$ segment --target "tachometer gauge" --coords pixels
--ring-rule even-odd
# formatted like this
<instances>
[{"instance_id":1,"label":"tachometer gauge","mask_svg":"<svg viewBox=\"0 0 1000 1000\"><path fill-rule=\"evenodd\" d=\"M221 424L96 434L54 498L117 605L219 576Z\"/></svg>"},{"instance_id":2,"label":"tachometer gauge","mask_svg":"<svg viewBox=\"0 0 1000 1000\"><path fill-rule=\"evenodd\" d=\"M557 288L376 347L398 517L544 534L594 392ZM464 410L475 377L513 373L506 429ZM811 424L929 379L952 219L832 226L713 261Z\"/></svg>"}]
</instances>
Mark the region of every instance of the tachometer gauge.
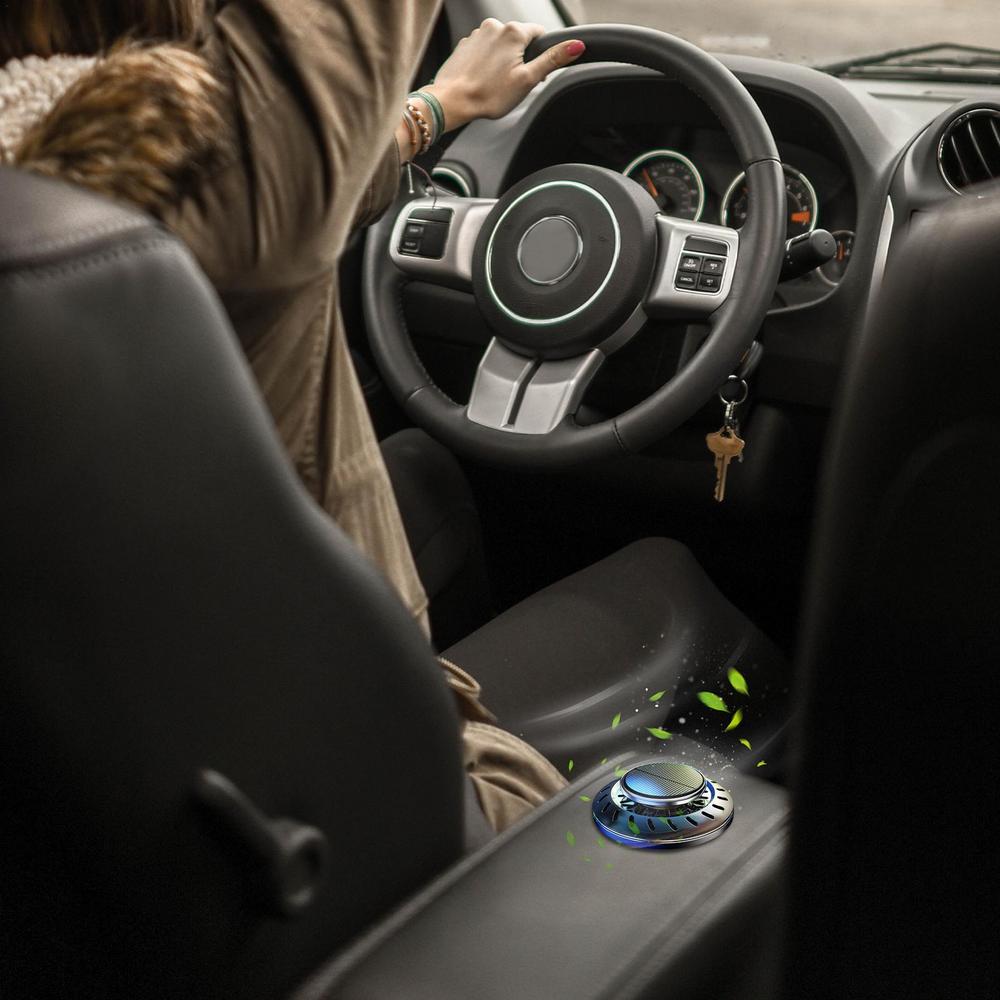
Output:
<instances>
[{"instance_id":1,"label":"tachometer gauge","mask_svg":"<svg viewBox=\"0 0 1000 1000\"><path fill-rule=\"evenodd\" d=\"M831 234L836 242L836 252L834 257L819 268L819 274L827 282L832 285L837 285L842 279L847 269L853 250L855 235L853 231L845 230L837 230Z\"/></svg>"},{"instance_id":2,"label":"tachometer gauge","mask_svg":"<svg viewBox=\"0 0 1000 1000\"><path fill-rule=\"evenodd\" d=\"M814 188L806 176L787 164L781 164L784 170L788 209L786 238L790 239L812 231L817 225L818 201ZM721 217L722 224L738 229L745 223L749 206L748 191L745 172L738 175L729 186L723 199Z\"/></svg>"},{"instance_id":3,"label":"tachometer gauge","mask_svg":"<svg viewBox=\"0 0 1000 1000\"><path fill-rule=\"evenodd\" d=\"M636 158L623 170L624 174L646 188L664 214L692 221L700 220L704 206L705 194L704 184L699 172L690 159L672 150L661 149L647 152Z\"/></svg>"}]
</instances>

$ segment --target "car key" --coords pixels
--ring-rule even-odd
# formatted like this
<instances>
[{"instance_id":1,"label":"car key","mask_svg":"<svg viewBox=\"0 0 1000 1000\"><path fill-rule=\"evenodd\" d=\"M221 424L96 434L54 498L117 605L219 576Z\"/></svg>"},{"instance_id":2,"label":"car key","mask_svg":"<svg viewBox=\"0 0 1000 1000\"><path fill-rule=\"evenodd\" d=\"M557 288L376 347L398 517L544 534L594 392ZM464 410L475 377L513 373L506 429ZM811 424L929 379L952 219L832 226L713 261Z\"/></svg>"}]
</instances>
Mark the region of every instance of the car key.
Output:
<instances>
[{"instance_id":1,"label":"car key","mask_svg":"<svg viewBox=\"0 0 1000 1000\"><path fill-rule=\"evenodd\" d=\"M706 435L706 443L709 449L715 457L716 481L714 496L715 500L721 503L724 499L728 467L733 458L741 457L745 444L732 427L725 425L719 430Z\"/></svg>"}]
</instances>

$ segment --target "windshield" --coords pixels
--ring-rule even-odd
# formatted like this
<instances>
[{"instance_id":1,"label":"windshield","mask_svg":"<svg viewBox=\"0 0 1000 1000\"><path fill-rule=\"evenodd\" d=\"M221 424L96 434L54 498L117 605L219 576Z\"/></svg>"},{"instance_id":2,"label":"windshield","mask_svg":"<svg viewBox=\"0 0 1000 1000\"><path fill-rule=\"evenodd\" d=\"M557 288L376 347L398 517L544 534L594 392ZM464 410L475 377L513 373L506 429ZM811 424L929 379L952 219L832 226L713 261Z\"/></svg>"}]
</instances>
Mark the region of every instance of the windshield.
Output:
<instances>
[{"instance_id":1,"label":"windshield","mask_svg":"<svg viewBox=\"0 0 1000 1000\"><path fill-rule=\"evenodd\" d=\"M820 67L891 50L944 43L1000 48L1000 2L996 0L696 0L562 0L567 13L577 22L622 22L650 26L678 35L709 51L759 56Z\"/></svg>"}]
</instances>

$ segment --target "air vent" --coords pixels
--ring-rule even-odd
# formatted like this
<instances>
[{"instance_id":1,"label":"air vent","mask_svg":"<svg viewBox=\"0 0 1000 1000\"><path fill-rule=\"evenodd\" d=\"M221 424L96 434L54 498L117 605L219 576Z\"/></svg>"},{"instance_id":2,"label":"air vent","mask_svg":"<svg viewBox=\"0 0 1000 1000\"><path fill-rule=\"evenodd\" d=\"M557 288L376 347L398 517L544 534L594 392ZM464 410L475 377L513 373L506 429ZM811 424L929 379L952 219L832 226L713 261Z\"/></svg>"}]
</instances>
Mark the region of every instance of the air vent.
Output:
<instances>
[{"instance_id":1,"label":"air vent","mask_svg":"<svg viewBox=\"0 0 1000 1000\"><path fill-rule=\"evenodd\" d=\"M941 138L938 149L938 163L943 178L951 189L960 194L974 185L1000 178L1000 109L979 108L964 113L949 124Z\"/></svg>"},{"instance_id":2,"label":"air vent","mask_svg":"<svg viewBox=\"0 0 1000 1000\"><path fill-rule=\"evenodd\" d=\"M456 195L460 197L472 197L473 191L469 179L460 170L444 165L438 165L430 172L434 182L442 193L449 195Z\"/></svg>"}]
</instances>

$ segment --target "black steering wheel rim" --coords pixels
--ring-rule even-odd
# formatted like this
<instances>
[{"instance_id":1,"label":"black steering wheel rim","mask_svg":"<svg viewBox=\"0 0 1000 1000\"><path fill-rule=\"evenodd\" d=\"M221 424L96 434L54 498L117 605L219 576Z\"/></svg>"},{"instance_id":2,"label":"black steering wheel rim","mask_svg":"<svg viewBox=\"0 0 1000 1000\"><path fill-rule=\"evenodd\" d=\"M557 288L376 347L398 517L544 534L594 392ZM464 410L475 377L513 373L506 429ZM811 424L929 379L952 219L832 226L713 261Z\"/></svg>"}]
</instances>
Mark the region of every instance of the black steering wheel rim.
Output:
<instances>
[{"instance_id":1,"label":"black steering wheel rim","mask_svg":"<svg viewBox=\"0 0 1000 1000\"><path fill-rule=\"evenodd\" d=\"M370 341L383 376L409 418L456 451L485 462L531 468L551 468L638 452L690 418L729 376L762 325L778 280L784 248L786 195L780 158L768 125L747 90L721 62L685 40L652 29L621 25L590 25L550 33L535 41L525 55L529 60L550 46L578 37L588 44L582 62L616 62L637 65L663 74L687 86L713 111L732 141L746 175L753 209L739 234L740 252L728 296L708 320L709 333L703 345L679 372L645 400L616 417L591 425L580 425L570 416L545 434L523 434L478 424L467 418L466 407L451 400L435 384L416 354L406 329L401 295L406 279L387 259L393 220L383 220L369 235L363 271L363 297Z\"/></svg>"}]
</instances>

